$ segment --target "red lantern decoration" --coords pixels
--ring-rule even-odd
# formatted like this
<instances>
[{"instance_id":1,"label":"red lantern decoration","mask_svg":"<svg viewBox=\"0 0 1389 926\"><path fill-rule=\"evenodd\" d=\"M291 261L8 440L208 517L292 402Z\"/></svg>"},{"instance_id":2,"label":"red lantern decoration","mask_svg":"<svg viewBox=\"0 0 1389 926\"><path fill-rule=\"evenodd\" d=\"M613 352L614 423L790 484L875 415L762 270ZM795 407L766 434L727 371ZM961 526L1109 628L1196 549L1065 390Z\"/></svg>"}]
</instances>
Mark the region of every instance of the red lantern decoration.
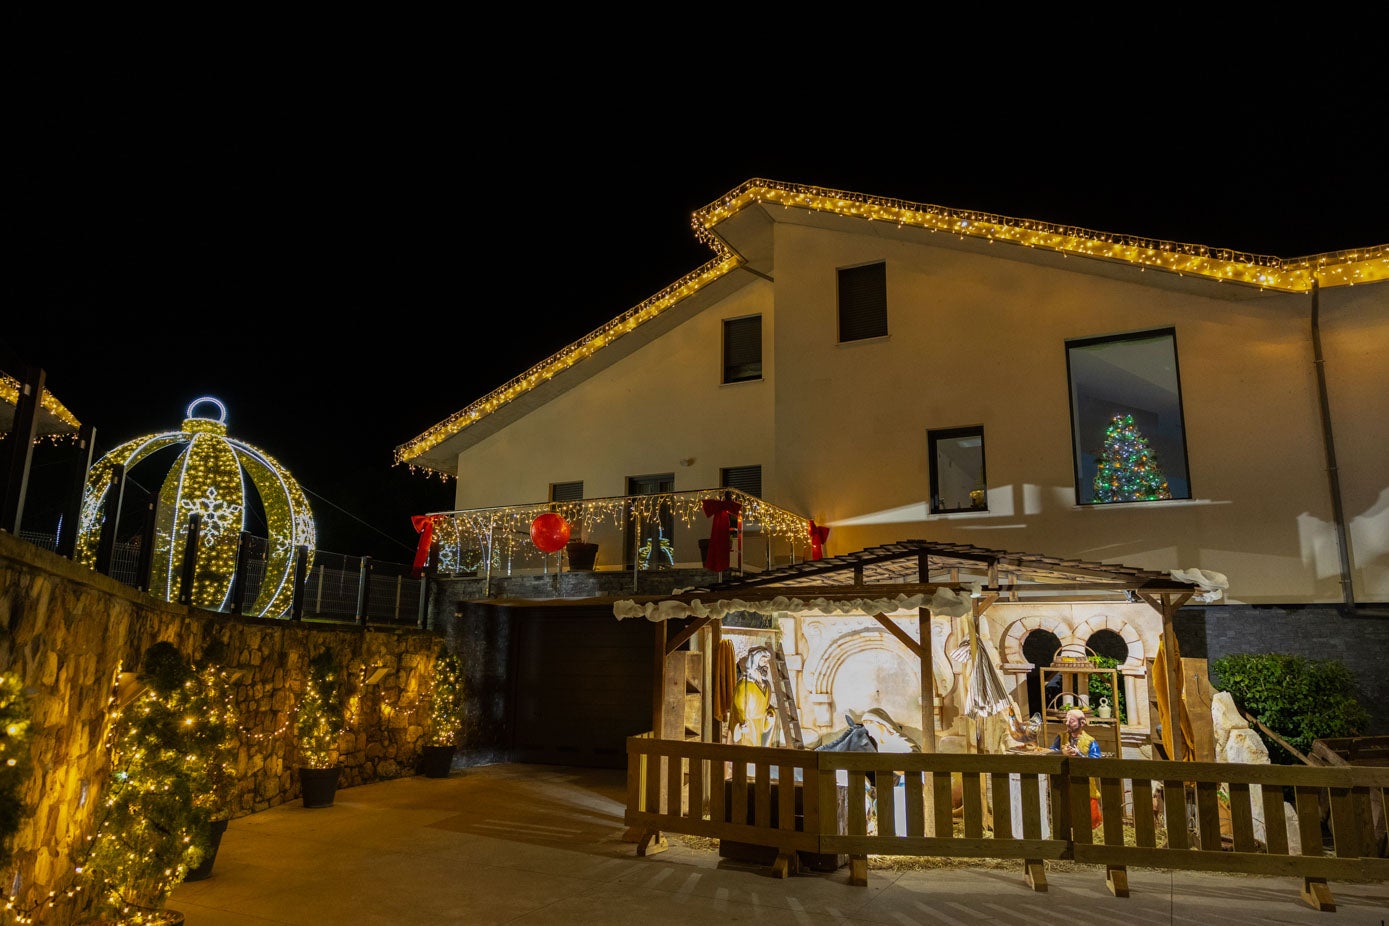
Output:
<instances>
[{"instance_id":1,"label":"red lantern decoration","mask_svg":"<svg viewBox=\"0 0 1389 926\"><path fill-rule=\"evenodd\" d=\"M530 536L535 546L544 553L557 552L565 547L570 537L571 526L558 514L552 512L539 515L534 519L530 528Z\"/></svg>"}]
</instances>

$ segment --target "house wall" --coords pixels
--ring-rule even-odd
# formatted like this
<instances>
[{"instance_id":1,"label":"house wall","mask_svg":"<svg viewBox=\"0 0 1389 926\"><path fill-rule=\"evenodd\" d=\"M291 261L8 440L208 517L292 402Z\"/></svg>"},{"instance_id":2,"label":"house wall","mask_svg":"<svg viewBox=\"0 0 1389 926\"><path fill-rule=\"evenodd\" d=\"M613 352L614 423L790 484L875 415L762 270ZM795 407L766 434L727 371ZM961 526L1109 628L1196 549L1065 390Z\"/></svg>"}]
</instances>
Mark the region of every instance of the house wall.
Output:
<instances>
[{"instance_id":1,"label":"house wall","mask_svg":"<svg viewBox=\"0 0 1389 926\"><path fill-rule=\"evenodd\" d=\"M1229 576L1228 602L1337 604L1344 596L1311 332L1312 296L1266 292L1101 261L1043 255L1012 245L934 244L846 218L841 231L776 222L774 282L752 283L463 453L459 459L458 508L543 502L550 482L583 479L588 498L623 494L627 475L673 471L677 490L716 487L720 466L762 464L764 498L830 527L828 555L911 537L1130 565L1158 571L1199 568ZM1175 328L1192 499L1077 507L1065 341L1168 327ZM1389 469L1382 456L1389 437L1389 283L1323 290L1321 328L1339 477L1354 554L1352 573L1356 602L1389 602ZM988 479L988 511L930 515L926 429L983 425ZM837 269L881 260L887 263L889 337L837 344ZM719 386L720 321L752 312L764 317L764 381ZM692 544L707 528L698 523L679 540L677 560L698 560ZM618 527L608 529L600 564L614 564Z\"/></svg>"},{"instance_id":2,"label":"house wall","mask_svg":"<svg viewBox=\"0 0 1389 926\"><path fill-rule=\"evenodd\" d=\"M830 553L913 537L1108 561L1158 570L1198 567L1230 575L1230 597L1248 601L1336 600L1336 580L1316 551L1334 550L1308 323L1309 299L1273 293L1230 300L1140 284L1152 275L1133 271L1131 282L949 249L780 224L777 233L778 353L798 360L777 369L779 480L784 505L831 526ZM1076 507L1065 340L1168 326L1176 330L1193 501ZM929 516L926 429L981 424L985 427L989 511ZM836 268L879 260L887 261L889 332L885 339L836 345ZM814 454L803 453L807 433L821 436Z\"/></svg>"},{"instance_id":3,"label":"house wall","mask_svg":"<svg viewBox=\"0 0 1389 926\"><path fill-rule=\"evenodd\" d=\"M775 329L770 284L756 283L692 319L470 449L460 459L455 506L461 509L548 501L551 483L583 480L586 498L625 496L627 476L673 473L676 492L719 487L721 467L761 464L764 471L764 496L775 501L774 410ZM763 319L764 380L722 385L722 320L760 313ZM622 547L620 523L615 517L584 538L600 543L598 567L620 564ZM676 561L694 563L700 560L697 539L710 536L707 521L686 528L676 523Z\"/></svg>"}]
</instances>

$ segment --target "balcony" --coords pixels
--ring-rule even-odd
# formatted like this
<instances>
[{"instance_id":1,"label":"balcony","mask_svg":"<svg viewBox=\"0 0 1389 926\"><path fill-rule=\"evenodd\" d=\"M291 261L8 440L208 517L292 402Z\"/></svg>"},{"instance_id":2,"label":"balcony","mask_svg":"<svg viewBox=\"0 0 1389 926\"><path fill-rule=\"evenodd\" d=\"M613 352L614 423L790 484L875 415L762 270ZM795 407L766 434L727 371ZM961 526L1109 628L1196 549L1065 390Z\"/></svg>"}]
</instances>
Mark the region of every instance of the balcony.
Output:
<instances>
[{"instance_id":1,"label":"balcony","mask_svg":"<svg viewBox=\"0 0 1389 926\"><path fill-rule=\"evenodd\" d=\"M643 575L679 570L706 573L700 541L710 542L712 519L704 513L704 501L730 499L742 507L729 524L730 566L727 575L743 575L806 559L810 549L809 519L738 490L714 488L690 491L525 504L432 513L431 569L441 578L477 577L490 587L494 581L523 576L542 576L579 571L570 562L570 549L545 554L531 541L531 525L540 514L557 513L571 526L571 539L599 545L593 572L629 575L631 589L641 588Z\"/></svg>"}]
</instances>

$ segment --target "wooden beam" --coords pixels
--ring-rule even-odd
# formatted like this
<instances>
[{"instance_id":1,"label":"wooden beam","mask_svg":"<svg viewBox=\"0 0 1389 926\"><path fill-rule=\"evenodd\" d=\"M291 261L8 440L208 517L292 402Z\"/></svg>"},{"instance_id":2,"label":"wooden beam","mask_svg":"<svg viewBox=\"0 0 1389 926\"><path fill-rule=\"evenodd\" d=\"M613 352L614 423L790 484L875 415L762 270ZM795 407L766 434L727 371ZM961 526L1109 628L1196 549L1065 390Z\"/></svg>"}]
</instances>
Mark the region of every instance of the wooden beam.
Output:
<instances>
[{"instance_id":1,"label":"wooden beam","mask_svg":"<svg viewBox=\"0 0 1389 926\"><path fill-rule=\"evenodd\" d=\"M678 633L667 641L665 651L667 655L675 651L713 619L707 616L700 618L696 618L692 620Z\"/></svg>"},{"instance_id":2,"label":"wooden beam","mask_svg":"<svg viewBox=\"0 0 1389 926\"><path fill-rule=\"evenodd\" d=\"M874 618L897 639L915 656L919 659L923 659L922 646L917 641L913 639L893 621L884 614L874 614Z\"/></svg>"}]
</instances>

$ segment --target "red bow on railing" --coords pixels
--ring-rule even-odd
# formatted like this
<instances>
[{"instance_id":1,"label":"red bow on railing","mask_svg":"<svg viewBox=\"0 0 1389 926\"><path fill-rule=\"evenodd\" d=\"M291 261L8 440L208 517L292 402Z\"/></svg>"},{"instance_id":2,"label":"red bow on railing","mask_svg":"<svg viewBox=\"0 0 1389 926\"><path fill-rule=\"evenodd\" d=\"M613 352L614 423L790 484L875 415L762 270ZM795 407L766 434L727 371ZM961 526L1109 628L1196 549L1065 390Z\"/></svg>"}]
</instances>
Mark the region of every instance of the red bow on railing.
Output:
<instances>
[{"instance_id":1,"label":"red bow on railing","mask_svg":"<svg viewBox=\"0 0 1389 926\"><path fill-rule=\"evenodd\" d=\"M830 527L817 526L812 519L809 523L809 533L811 545L811 560L819 560L823 558L823 545L827 538L830 532Z\"/></svg>"},{"instance_id":2,"label":"red bow on railing","mask_svg":"<svg viewBox=\"0 0 1389 926\"><path fill-rule=\"evenodd\" d=\"M411 577L416 579L420 576L427 561L432 543L433 523L433 518L426 516L412 516L412 523L414 528L420 535L411 571Z\"/></svg>"}]
</instances>

